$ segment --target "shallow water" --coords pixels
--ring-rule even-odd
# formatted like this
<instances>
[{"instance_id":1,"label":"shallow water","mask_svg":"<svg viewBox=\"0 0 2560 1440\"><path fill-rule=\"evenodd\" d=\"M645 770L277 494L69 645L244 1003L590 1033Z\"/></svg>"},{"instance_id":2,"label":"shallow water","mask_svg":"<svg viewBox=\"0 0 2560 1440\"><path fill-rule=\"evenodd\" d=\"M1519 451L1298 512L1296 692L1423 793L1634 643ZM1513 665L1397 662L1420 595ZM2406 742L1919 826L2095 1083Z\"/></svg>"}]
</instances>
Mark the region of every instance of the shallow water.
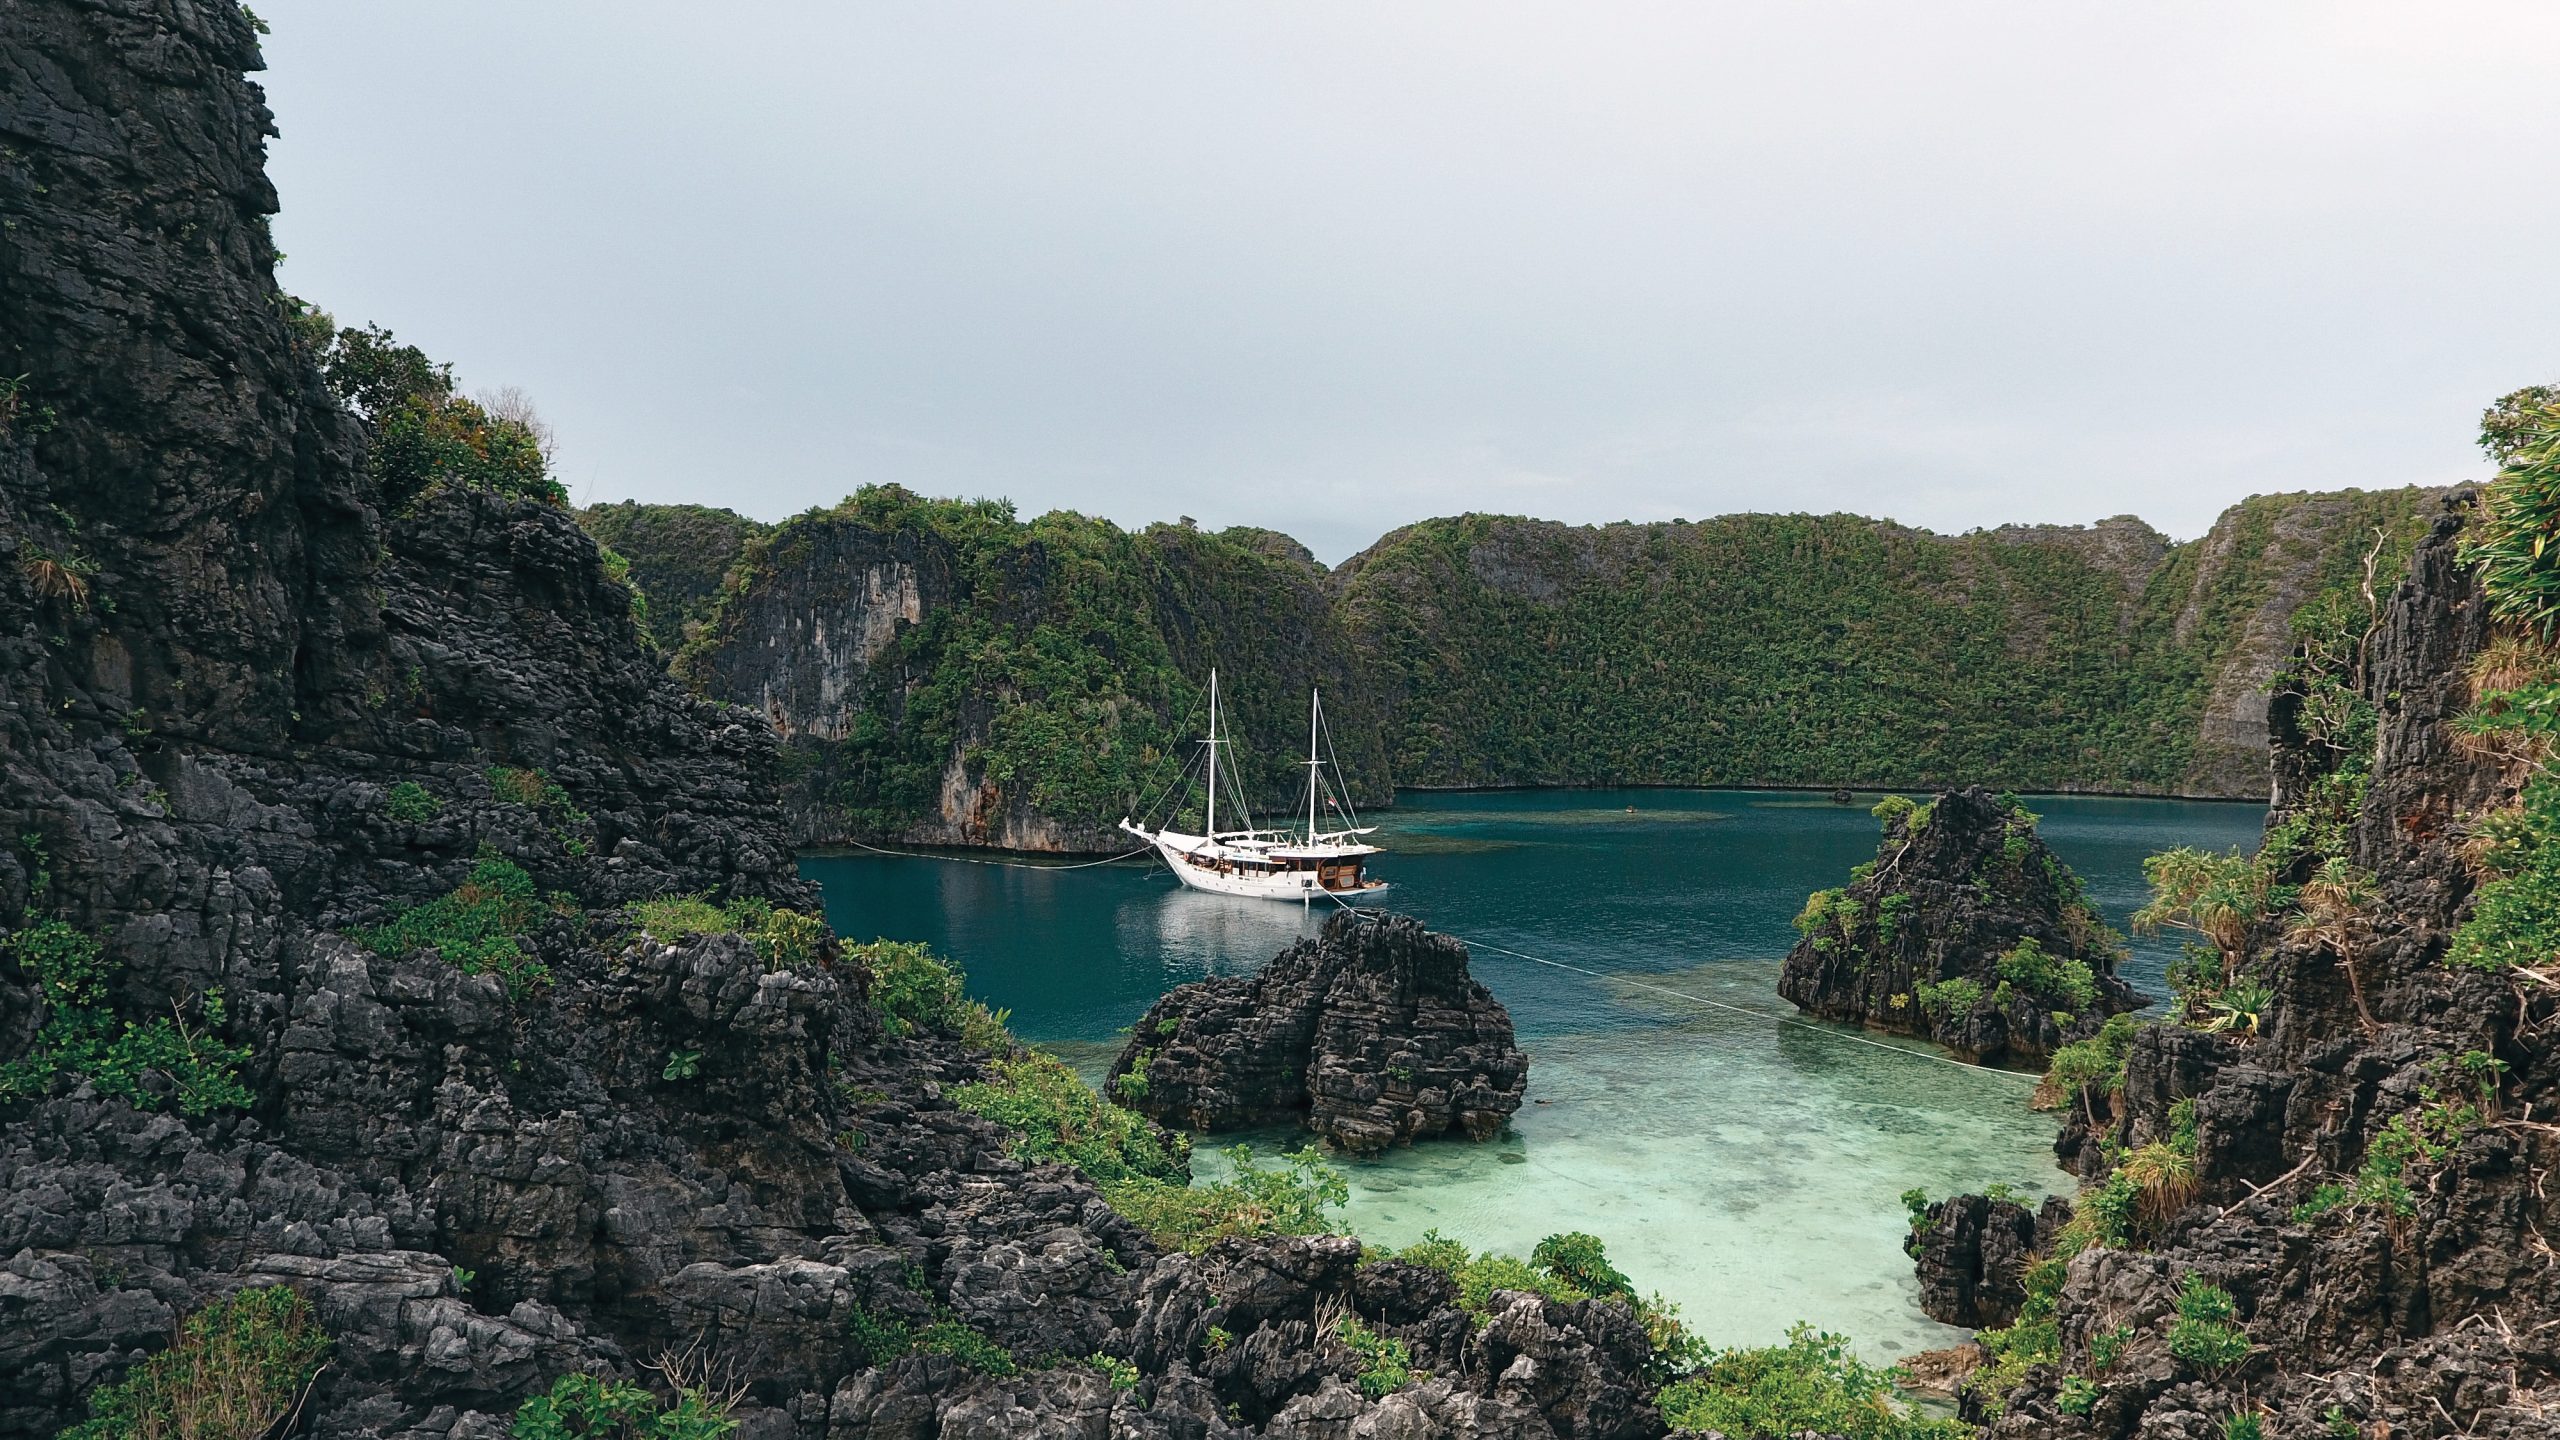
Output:
<instances>
[{"instance_id":1,"label":"shallow water","mask_svg":"<svg viewBox=\"0 0 2560 1440\"><path fill-rule=\"evenodd\" d=\"M1714 1344L1765 1343L1799 1318L1848 1334L1877 1359L1960 1338L1918 1313L1897 1195L1915 1185L1940 1194L2002 1180L2034 1193L2057 1186L2050 1120L2025 1109L2025 1078L1948 1063L1936 1050L1800 1020L1774 993L1776 971L1804 897L1873 855L1877 824L1865 811L1792 792L1578 791L1413 795L1382 819L1380 875L1396 885L1383 902L1475 943L1474 971L1508 1006L1532 1059L1529 1100L1504 1138L1490 1144L1434 1143L1351 1167L1350 1227L1370 1241L1403 1245L1432 1227L1474 1245L1526 1253L1543 1234L1581 1228L1603 1236L1618 1267L1674 1301ZM1168 987L1210 974L1247 973L1322 920L1322 911L1180 891L1160 866L1135 862L1067 871L865 855L805 857L840 933L927 941L964 964L976 996L1013 1012L1013 1028L1099 1076L1127 1026ZM2142 898L2141 857L2172 845L2254 845L2263 811L2246 805L2038 796L2043 832L2118 926ZM2156 995L2173 946L2138 942L2126 976Z\"/></svg>"}]
</instances>

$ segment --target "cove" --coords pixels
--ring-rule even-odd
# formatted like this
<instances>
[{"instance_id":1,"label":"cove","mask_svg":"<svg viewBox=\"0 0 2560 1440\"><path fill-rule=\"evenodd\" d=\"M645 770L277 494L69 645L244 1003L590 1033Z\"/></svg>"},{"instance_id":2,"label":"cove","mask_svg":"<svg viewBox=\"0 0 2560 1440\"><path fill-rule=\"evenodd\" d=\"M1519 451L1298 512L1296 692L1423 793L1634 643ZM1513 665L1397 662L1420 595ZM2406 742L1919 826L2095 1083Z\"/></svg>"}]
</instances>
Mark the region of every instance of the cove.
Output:
<instances>
[{"instance_id":1,"label":"cove","mask_svg":"<svg viewBox=\"0 0 2560 1440\"><path fill-rule=\"evenodd\" d=\"M1603 1237L1618 1268L1674 1301L1712 1344L1766 1344L1800 1318L1851 1336L1870 1358L1885 1359L1963 1338L1919 1313L1898 1194L1915 1186L1936 1195L2003 1182L2039 1194L2065 1185L2050 1156L2053 1121L2026 1108L2027 1077L1947 1063L1936 1048L1802 1020L1773 989L1798 907L1875 852L1874 793L1840 806L1817 793L1643 789L1413 793L1381 817L1379 875L1397 886L1380 903L1471 942L1474 972L1508 1007L1533 1061L1528 1101L1503 1139L1483 1145L1438 1142L1352 1165L1347 1225L1368 1242L1402 1246L1434 1228L1474 1246L1525 1254L1543 1234L1582 1228ZM1322 910L1185 892L1152 860L1077 869L1011 868L970 859L811 854L801 860L840 934L925 941L962 964L976 997L1012 1012L1012 1028L1099 1078L1129 1025L1167 988L1208 975L1249 972L1323 919ZM2119 929L2145 897L2141 859L2170 846L2255 847L2265 810L2242 804L2044 795L2030 799L2044 835ZM2124 974L2148 995L2162 996L2174 942L2136 940ZM1202 1143L1200 1170L1214 1174L1223 1138ZM1297 1138L1245 1135L1264 1150Z\"/></svg>"}]
</instances>

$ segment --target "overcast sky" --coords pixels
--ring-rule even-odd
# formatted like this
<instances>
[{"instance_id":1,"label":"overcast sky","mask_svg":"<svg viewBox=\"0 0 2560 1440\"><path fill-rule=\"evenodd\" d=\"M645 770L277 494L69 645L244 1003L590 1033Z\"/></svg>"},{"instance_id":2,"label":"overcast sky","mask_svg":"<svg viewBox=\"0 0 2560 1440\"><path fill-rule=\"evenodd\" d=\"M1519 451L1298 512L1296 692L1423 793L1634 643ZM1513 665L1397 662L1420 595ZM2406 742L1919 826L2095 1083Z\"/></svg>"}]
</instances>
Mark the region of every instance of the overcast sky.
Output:
<instances>
[{"instance_id":1,"label":"overcast sky","mask_svg":"<svg viewBox=\"0 0 2560 1440\"><path fill-rule=\"evenodd\" d=\"M1285 529L1334 562L1405 521L1473 508L1592 522L1766 510L1859 511L1942 529L2135 513L2184 538L2250 492L2447 482L2477 475L2476 413L2502 390L2560 377L2560 4L2195 3L1318 4L659 3L655 0L255 0L265 19L285 286L350 322L377 321L456 365L467 388L522 386L558 431L562 475L580 500L704 501L775 519L877 480L1144 522L1180 516Z\"/></svg>"}]
</instances>

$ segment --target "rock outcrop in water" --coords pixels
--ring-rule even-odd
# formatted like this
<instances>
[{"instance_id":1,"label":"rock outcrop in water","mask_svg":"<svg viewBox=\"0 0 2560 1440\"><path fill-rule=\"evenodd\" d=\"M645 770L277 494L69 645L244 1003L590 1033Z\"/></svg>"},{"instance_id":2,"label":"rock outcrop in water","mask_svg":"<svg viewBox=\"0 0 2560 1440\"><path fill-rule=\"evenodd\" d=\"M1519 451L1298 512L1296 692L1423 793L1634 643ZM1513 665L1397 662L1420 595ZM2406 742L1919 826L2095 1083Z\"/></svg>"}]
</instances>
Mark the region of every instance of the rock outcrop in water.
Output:
<instances>
[{"instance_id":1,"label":"rock outcrop in water","mask_svg":"<svg viewBox=\"0 0 2560 1440\"><path fill-rule=\"evenodd\" d=\"M2483 817L2507 813L2532 770L2498 747L2459 739L2448 723L2473 701L2467 671L2490 637L2479 580L2456 550L2469 501L2458 496L2372 621L2305 658L2276 700L2278 801L2264 858L2236 883L2329 886L2224 931L2255 1027L2227 1021L2241 1001L2198 1007L2197 1024L2151 1023L2132 1036L2116 1072L2078 1093L2061 1149L2083 1178L2077 1236L2027 1289L2043 1335L2011 1334L2024 1361L1968 1402L1996 1439L2220 1435L2229 1416L2261 1416L2269 1436L2548 1437L2560 1415L2560 1273L2543 1242L2560 1224L2560 1139L2542 1119L2560 1105L2560 1059L2550 1042L2560 1002L2530 975L2448 964L2453 937L2480 914ZM1922 1274L1959 1258L1938 1252L1932 1231Z\"/></svg>"},{"instance_id":2,"label":"rock outcrop in water","mask_svg":"<svg viewBox=\"0 0 2560 1440\"><path fill-rule=\"evenodd\" d=\"M1497 1294L1479 1327L1438 1272L1360 1260L1348 1239L1225 1240L1197 1256L1161 1250L1074 1168L1020 1159L1015 1135L952 1100L991 1067L942 1023L884 1023L866 966L812 929L762 918L817 901L792 868L762 719L687 695L660 671L595 546L558 504L477 484L467 437L420 486L389 489L379 461L420 437L348 413L314 371L316 337L273 287L252 21L234 5L136 0L18 0L0 9L0 341L23 384L0 394L0 1080L0 1436L52 1436L222 1296L283 1286L306 1300L329 1352L293 1423L310 1437L498 1440L521 1403L574 1370L658 1386L652 1364L692 1362L742 1387L734 1412L745 1440L1031 1435L1488 1434L1603 1440L1657 1435L1642 1326L1628 1305ZM1355 1309L1436 1376L1372 1401L1338 1320ZM702 896L665 942L635 932L633 901Z\"/></svg>"},{"instance_id":3,"label":"rock outcrop in water","mask_svg":"<svg viewBox=\"0 0 2560 1440\"><path fill-rule=\"evenodd\" d=\"M1301 1122L1337 1149L1362 1155L1446 1134L1481 1140L1495 1136L1523 1101L1529 1060L1515 1045L1510 1017L1493 995L1469 974L1465 945L1407 917L1343 911L1328 919L1319 937L1292 945L1252 977L1223 977L1181 985L1150 1008L1112 1069L1112 1090L1125 1104L1170 1124L1209 1132Z\"/></svg>"},{"instance_id":4,"label":"rock outcrop in water","mask_svg":"<svg viewBox=\"0 0 2560 1440\"><path fill-rule=\"evenodd\" d=\"M1784 960L1779 993L1808 1013L1930 1038L1974 1059L1992 1063L2041 1060L2060 1045L2095 1032L2106 1018L2146 1003L2114 972L2121 944L2082 895L2079 879L2045 846L2024 809L1978 787L1941 794L1924 806L1893 798L1877 808L1885 830L1875 861L1860 867L1847 887L1812 896L1797 924L1803 936Z\"/></svg>"}]
</instances>

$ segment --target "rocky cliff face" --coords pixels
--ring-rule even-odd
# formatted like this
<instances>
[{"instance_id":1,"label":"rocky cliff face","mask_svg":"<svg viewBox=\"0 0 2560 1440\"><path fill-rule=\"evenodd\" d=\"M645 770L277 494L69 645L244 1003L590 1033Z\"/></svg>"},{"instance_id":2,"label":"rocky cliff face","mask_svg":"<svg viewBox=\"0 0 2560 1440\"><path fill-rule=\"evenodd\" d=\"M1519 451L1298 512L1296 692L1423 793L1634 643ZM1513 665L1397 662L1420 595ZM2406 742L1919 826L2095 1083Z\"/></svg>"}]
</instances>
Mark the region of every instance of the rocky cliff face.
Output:
<instances>
[{"instance_id":1,"label":"rocky cliff face","mask_svg":"<svg viewBox=\"0 0 2560 1440\"><path fill-rule=\"evenodd\" d=\"M1446 1134L1482 1141L1497 1134L1523 1101L1529 1058L1515 1047L1509 1014L1469 973L1464 945L1404 917L1345 911L1332 916L1317 939L1296 943L1251 977L1216 978L1180 986L1151 1007L1113 1067L1111 1086L1123 1103L1169 1123L1209 1132L1300 1122L1338 1149L1361 1155Z\"/></svg>"},{"instance_id":2,"label":"rocky cliff face","mask_svg":"<svg viewBox=\"0 0 2560 1440\"><path fill-rule=\"evenodd\" d=\"M2455 553L2468 498L2458 496L2380 607L2363 642L2281 691L2274 708L2278 801L2269 844L2298 842L2302 820L2344 812L2328 839L2373 889L2351 912L2269 917L2235 939L2242 979L2265 988L2257 1029L2150 1024L2133 1037L2118 1082L2097 1081L2080 1094L2061 1149L2089 1183L2078 1204L2088 1224L2119 1227L2118 1243L2062 1248L2040 1303L2051 1345L1998 1395L1994 1437L2206 1435L2233 1415L2263 1414L2273 1435L2543 1436L2560 1408L2560 1292L2539 1240L2560 1218L2543 1182L2560 1153L2539 1117L2560 1093L2560 1068L2547 1038L2554 1000L2532 981L2447 964L2448 938L2472 914L2478 888L2472 827L2511 802L2523 773L2493 748L2460 741L2447 723L2472 700L2466 670L2489 634L2476 575ZM2333 730L2338 690L2345 685L2369 710L2371 732ZM2316 880L2311 853L2273 881ZM2236 1326L2243 1338L2217 1348L2205 1324ZM1922 1262L1966 1268L1952 1250Z\"/></svg>"},{"instance_id":3,"label":"rocky cliff face","mask_svg":"<svg viewBox=\"0 0 2560 1440\"><path fill-rule=\"evenodd\" d=\"M739 582L686 667L704 693L763 709L787 735L797 836L1115 850L1117 820L1168 745L1207 667L1218 665L1261 768L1245 778L1267 803L1286 804L1308 683L1332 694L1357 790L1374 802L1398 785L1634 784L1947 785L2264 797L2267 682L2290 649L2295 616L2357 599L2368 559L2387 574L2404 562L2427 499L2417 491L2258 497L2230 509L2205 538L2179 546L2129 516L2087 527L2023 526L1949 537L1849 516L1734 516L1706 522L1584 527L1477 514L1411 525L1328 573L1282 536L1158 526L1132 535L1098 522L860 496L738 552ZM696 543L668 546L635 518L665 507L599 507L642 575L698 564ZM1045 680L1019 658L998 675L982 658L1035 634L1038 655L1075 660ZM1118 736L1128 756L1096 753Z\"/></svg>"},{"instance_id":4,"label":"rocky cliff face","mask_svg":"<svg viewBox=\"0 0 2560 1440\"><path fill-rule=\"evenodd\" d=\"M2037 837L2033 816L1977 787L1941 794L1924 807L1894 800L1879 808L1885 831L1875 861L1861 867L1847 888L1814 895L1797 923L1804 936L1785 958L1779 992L1808 1013L1931 1038L1971 1058L1993 1063L2040 1061L2061 1045L2094 1033L2107 1018L2146 1003L2114 973L2121 944L2082 896L2078 879Z\"/></svg>"},{"instance_id":5,"label":"rocky cliff face","mask_svg":"<svg viewBox=\"0 0 2560 1440\"><path fill-rule=\"evenodd\" d=\"M1322 687L1345 774L1361 802L1389 799L1377 726L1310 557L1282 536L1159 525L1134 535L1070 514L1019 522L1007 506L925 501L893 487L875 487L833 511L803 516L745 547L719 610L678 667L702 691L763 712L785 739L786 809L803 844L859 839L1036 850L1117 851L1129 848L1115 821L1170 799L1203 722L1207 672L1219 668L1227 723L1246 740L1236 776L1256 803L1284 808L1301 792L1309 689Z\"/></svg>"},{"instance_id":6,"label":"rocky cliff face","mask_svg":"<svg viewBox=\"0 0 2560 1440\"><path fill-rule=\"evenodd\" d=\"M1312 1433L1391 1413L1400 1434L1613 1437L1659 1433L1639 1372L1650 1352L1629 1307L1505 1296L1478 1330L1430 1273L1357 1262L1350 1241L1229 1242L1198 1257L1160 1252L1071 1168L1016 1159L1009 1134L947 1098L989 1062L934 1026L884 1025L864 968L817 935L736 925L651 939L631 902L691 894L756 915L816 901L792 871L767 724L672 684L635 630L627 594L564 509L439 475L394 503L367 462L388 442L330 398L270 276L253 29L234 6L149 0L26 0L0 9L0 333L25 384L0 402L0 1039L0 1436L52 1436L220 1296L281 1285L306 1298L330 1350L295 1422L309 1436L499 1437L521 1402L572 1370L658 1384L650 1365L710 1364L748 1437ZM1335 1321L1356 1305L1444 1377L1373 1403ZM972 1337L973 1351L873 1343L939 1325Z\"/></svg>"}]
</instances>

